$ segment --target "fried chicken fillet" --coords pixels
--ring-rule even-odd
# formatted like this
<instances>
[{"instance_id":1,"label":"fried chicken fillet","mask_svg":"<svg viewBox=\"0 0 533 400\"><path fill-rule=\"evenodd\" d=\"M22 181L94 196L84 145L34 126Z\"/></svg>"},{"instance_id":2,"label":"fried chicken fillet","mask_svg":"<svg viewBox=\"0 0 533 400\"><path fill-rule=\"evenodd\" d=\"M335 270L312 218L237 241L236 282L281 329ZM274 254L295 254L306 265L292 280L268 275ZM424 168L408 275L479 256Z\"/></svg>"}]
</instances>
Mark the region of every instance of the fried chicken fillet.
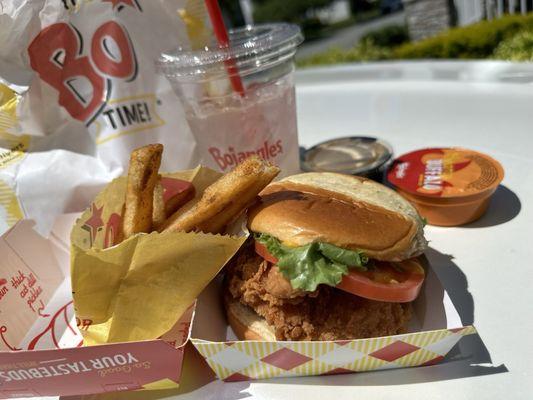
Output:
<instances>
[{"instance_id":1,"label":"fried chicken fillet","mask_svg":"<svg viewBox=\"0 0 533 400\"><path fill-rule=\"evenodd\" d=\"M392 335L405 332L411 316L411 303L391 303L369 300L323 285L312 292L295 291L277 268L254 253L253 245L249 243L228 266L224 296L227 308L237 308L238 312L243 312L242 306L248 307L265 320L273 329L274 340L343 340Z\"/></svg>"}]
</instances>

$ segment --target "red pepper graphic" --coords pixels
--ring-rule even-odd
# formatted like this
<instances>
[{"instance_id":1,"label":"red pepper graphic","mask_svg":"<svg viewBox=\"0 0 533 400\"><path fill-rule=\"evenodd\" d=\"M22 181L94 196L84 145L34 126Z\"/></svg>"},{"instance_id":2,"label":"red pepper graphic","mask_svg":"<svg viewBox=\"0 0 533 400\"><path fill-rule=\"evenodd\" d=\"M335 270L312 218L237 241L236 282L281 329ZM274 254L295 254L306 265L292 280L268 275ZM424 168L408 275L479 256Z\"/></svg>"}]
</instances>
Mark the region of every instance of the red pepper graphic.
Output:
<instances>
[{"instance_id":1,"label":"red pepper graphic","mask_svg":"<svg viewBox=\"0 0 533 400\"><path fill-rule=\"evenodd\" d=\"M109 218L106 227L105 231L104 248L106 248L115 245L117 241L121 227L122 218L119 214L113 213Z\"/></svg>"},{"instance_id":2,"label":"red pepper graphic","mask_svg":"<svg viewBox=\"0 0 533 400\"><path fill-rule=\"evenodd\" d=\"M59 348L59 340L56 335L56 325L61 326L64 324L73 334L78 334L76 329L70 325L70 323L67 312L68 307L72 305L72 301L62 307L54 314L46 328L32 340L28 346L28 350L32 350L36 347L39 342L45 335L50 334L53 343L56 348ZM79 346L83 343L80 341L78 345ZM58 334L63 332L57 332Z\"/></svg>"},{"instance_id":3,"label":"red pepper graphic","mask_svg":"<svg viewBox=\"0 0 533 400\"><path fill-rule=\"evenodd\" d=\"M0 337L6 346L12 351L18 351L22 349L12 346L9 344L4 336L4 333L7 332L8 328L5 326L1 326L0 329Z\"/></svg>"}]
</instances>

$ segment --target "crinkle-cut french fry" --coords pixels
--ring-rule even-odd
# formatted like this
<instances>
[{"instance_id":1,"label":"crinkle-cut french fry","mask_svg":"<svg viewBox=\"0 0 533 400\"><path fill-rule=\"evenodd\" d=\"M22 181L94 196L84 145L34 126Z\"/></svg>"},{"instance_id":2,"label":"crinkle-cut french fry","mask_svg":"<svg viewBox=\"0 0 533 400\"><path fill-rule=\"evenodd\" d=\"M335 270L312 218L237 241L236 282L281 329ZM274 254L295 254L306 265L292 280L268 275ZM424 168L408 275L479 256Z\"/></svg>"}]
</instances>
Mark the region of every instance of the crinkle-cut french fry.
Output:
<instances>
[{"instance_id":1,"label":"crinkle-cut french fry","mask_svg":"<svg viewBox=\"0 0 533 400\"><path fill-rule=\"evenodd\" d=\"M280 171L279 168L256 156L251 156L240 164L233 170L223 176L206 189L197 204L185 213L177 213L170 217L160 230L165 232L172 231L200 231L214 233L220 233L226 225L237 217L249 204L261 190L277 176Z\"/></svg>"},{"instance_id":2,"label":"crinkle-cut french fry","mask_svg":"<svg viewBox=\"0 0 533 400\"><path fill-rule=\"evenodd\" d=\"M159 144L152 144L134 150L131 154L128 172L127 185L123 221L123 237L127 238L139 232L151 232L153 223L153 211L154 189L159 179L158 171L160 166L163 149L163 145Z\"/></svg>"}]
</instances>

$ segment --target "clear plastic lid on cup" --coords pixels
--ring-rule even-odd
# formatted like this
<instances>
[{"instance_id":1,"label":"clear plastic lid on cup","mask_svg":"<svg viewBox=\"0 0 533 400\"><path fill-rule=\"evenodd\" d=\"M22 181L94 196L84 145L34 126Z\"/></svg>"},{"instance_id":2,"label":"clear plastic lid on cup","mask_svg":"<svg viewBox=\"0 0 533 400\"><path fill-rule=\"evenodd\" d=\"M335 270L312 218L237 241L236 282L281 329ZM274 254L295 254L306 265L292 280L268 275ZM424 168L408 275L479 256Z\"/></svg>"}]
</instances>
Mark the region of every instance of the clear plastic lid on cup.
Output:
<instances>
[{"instance_id":1,"label":"clear plastic lid on cup","mask_svg":"<svg viewBox=\"0 0 533 400\"><path fill-rule=\"evenodd\" d=\"M290 66L297 47L303 40L300 28L295 25L282 23L250 26L229 31L230 46L226 48L221 48L216 44L209 45L200 50L188 50L181 48L162 54L157 63L160 70L168 77L171 82L203 82L228 78L227 62L232 62L236 67L239 77L246 81L251 76L267 70L271 70L283 65Z\"/></svg>"},{"instance_id":2,"label":"clear plastic lid on cup","mask_svg":"<svg viewBox=\"0 0 533 400\"><path fill-rule=\"evenodd\" d=\"M196 142L196 150L202 164L226 172L251 154L256 154L280 166L285 175L299 171L299 160L293 75L295 50L303 40L299 27L291 24L278 23L247 27L229 31L229 48L220 48L216 43L199 50L189 50L181 48L162 54L157 62L158 69L165 74L183 105L186 117Z\"/></svg>"}]
</instances>

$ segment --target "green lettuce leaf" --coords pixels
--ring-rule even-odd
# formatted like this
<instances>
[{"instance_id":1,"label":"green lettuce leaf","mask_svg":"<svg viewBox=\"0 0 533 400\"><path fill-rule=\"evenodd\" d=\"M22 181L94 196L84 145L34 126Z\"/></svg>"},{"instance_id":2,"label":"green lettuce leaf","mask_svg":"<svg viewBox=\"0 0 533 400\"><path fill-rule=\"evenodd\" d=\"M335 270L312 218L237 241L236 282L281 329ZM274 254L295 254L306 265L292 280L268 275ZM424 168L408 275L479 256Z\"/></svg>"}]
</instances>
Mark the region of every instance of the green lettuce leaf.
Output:
<instances>
[{"instance_id":1,"label":"green lettuce leaf","mask_svg":"<svg viewBox=\"0 0 533 400\"><path fill-rule=\"evenodd\" d=\"M343 275L348 274L349 268L356 268L360 270L365 270L369 259L362 252L343 249L327 243L318 242L299 247L290 247L282 245L278 239L266 234L257 234L254 239L264 245L272 255L278 259L277 265L280 271L290 282L293 288L308 291L314 291L320 283L335 287L342 279Z\"/></svg>"}]
</instances>

